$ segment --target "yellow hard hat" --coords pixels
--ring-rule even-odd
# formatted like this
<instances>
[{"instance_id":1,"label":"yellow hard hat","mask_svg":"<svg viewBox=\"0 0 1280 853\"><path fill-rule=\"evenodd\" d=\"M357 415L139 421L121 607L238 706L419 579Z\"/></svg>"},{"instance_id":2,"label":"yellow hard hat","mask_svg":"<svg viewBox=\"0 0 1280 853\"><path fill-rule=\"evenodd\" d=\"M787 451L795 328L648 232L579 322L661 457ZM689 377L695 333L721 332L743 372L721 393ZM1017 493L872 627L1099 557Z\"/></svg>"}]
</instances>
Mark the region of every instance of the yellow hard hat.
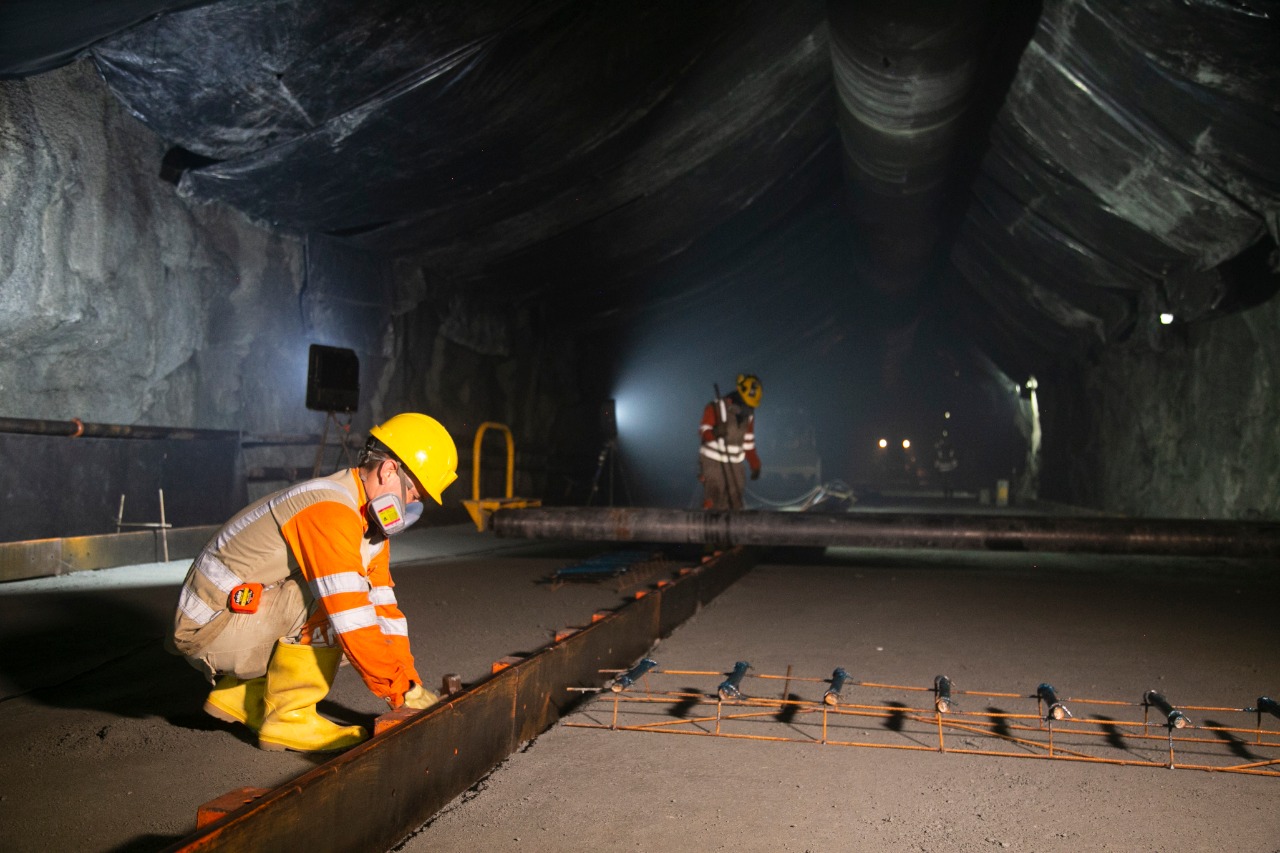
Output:
<instances>
[{"instance_id":1,"label":"yellow hard hat","mask_svg":"<svg viewBox=\"0 0 1280 853\"><path fill-rule=\"evenodd\" d=\"M438 503L442 503L441 493L457 478L458 453L455 443L445 428L435 419L421 413L401 413L370 429L370 434L393 452L415 477L421 487Z\"/></svg>"},{"instance_id":2,"label":"yellow hard hat","mask_svg":"<svg viewBox=\"0 0 1280 853\"><path fill-rule=\"evenodd\" d=\"M762 397L762 384L759 378L752 374L738 374L735 388L745 404L753 408L758 406Z\"/></svg>"}]
</instances>

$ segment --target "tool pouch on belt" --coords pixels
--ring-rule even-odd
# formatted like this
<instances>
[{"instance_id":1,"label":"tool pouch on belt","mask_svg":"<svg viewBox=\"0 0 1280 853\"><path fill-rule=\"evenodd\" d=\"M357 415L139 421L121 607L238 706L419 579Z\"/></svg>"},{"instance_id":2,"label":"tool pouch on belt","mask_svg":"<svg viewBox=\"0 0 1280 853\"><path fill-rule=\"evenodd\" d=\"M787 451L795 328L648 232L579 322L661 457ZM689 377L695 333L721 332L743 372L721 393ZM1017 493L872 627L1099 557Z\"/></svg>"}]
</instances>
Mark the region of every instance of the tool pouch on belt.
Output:
<instances>
[{"instance_id":1,"label":"tool pouch on belt","mask_svg":"<svg viewBox=\"0 0 1280 853\"><path fill-rule=\"evenodd\" d=\"M264 586L259 583L241 583L233 588L229 594L228 605L229 609L236 613L253 614L259 609Z\"/></svg>"}]
</instances>

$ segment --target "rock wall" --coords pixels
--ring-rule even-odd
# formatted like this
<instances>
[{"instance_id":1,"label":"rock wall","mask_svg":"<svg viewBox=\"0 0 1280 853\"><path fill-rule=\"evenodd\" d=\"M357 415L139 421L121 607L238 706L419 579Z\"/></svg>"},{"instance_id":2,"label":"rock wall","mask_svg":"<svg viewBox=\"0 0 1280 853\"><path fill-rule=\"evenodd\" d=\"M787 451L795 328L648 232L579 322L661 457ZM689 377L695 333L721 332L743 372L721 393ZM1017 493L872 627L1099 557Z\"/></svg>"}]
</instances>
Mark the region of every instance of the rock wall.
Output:
<instances>
[{"instance_id":1,"label":"rock wall","mask_svg":"<svg viewBox=\"0 0 1280 853\"><path fill-rule=\"evenodd\" d=\"M305 333L298 300L303 268L303 244L256 227L228 209L186 204L158 174L165 145L115 104L87 62L33 78L0 82L0 406L5 416L250 430L300 429L314 422L296 412L299 394L279 392L291 384L267 378L281 366L297 367L290 350Z\"/></svg>"},{"instance_id":2,"label":"rock wall","mask_svg":"<svg viewBox=\"0 0 1280 853\"><path fill-rule=\"evenodd\" d=\"M318 436L327 417L305 407L309 345L315 343L354 349L361 361L361 402L348 427L358 440L379 419L410 407L438 415L454 432L466 464L476 426L489 419L513 424L523 449L546 453L563 404L582 395L570 337L553 335L550 343L534 340L548 331L528 316L504 306L475 306L427 287L432 275L322 237L280 234L220 205L195 205L159 176L166 145L116 103L87 61L41 75L0 84L0 417L240 431L256 437ZM175 482L177 465L164 469L167 451L147 454L91 453L87 441L68 454L66 438L26 439L0 451L11 470L0 481L0 494L18 501L41 459L54 464L63 483L105 478L121 482L96 483L82 507L69 502L56 532L0 529L0 539L106 532L120 492L133 491L130 506L154 503L155 492L139 483L165 488L173 506L199 506L201 483ZM191 510L173 524L217 523L227 504L279 488L284 482L251 476L262 469L310 469L318 455L314 442L246 447L240 459L239 494L209 501L209 518ZM330 469L344 462L333 430L321 466ZM453 501L470 496L469 468L448 496ZM501 443L493 462L501 472Z\"/></svg>"},{"instance_id":3,"label":"rock wall","mask_svg":"<svg viewBox=\"0 0 1280 853\"><path fill-rule=\"evenodd\" d=\"M0 86L0 417L222 429L257 435L316 435L326 417L304 407L308 347L312 342L353 348L361 359L361 404L350 425L357 435L394 410L417 409L437 415L457 437L465 466L449 500L470 497L470 448L478 426L494 420L511 426L517 442L517 494L580 501L599 445L594 409L608 393L607 347L533 309L487 302L480 296L443 287L433 269L380 258L324 238L277 234L224 207L192 204L158 174L166 145L120 108L86 62ZM1137 516L1250 518L1280 516L1280 444L1275 438L1280 409L1280 305L1274 300L1245 312L1187 327L1160 328L1110 349L1082 374L1046 378L1039 391L1044 418L1044 497ZM66 439L54 439L42 450L0 448L8 473L0 485L6 500L22 500L42 461L58 459L57 481L76 489L77 478L118 476L137 490L153 482L169 490L202 485L167 481L161 453L157 471L121 470L122 461L85 466L50 449ZM250 447L242 456L242 467L312 466L315 446ZM65 534L103 532L121 487L96 488L93 506L65 508L79 526ZM496 431L484 449L485 496L501 495L505 448ZM249 498L281 483L253 481ZM212 523L222 519L190 517L174 523ZM331 448L325 466L340 461Z\"/></svg>"},{"instance_id":4,"label":"rock wall","mask_svg":"<svg viewBox=\"0 0 1280 853\"><path fill-rule=\"evenodd\" d=\"M1098 362L1044 407L1057 410L1046 414L1046 464L1053 464L1059 475L1052 497L1136 517L1271 519L1280 518L1280 441L1276 440L1280 413L1280 302L1274 299L1244 312L1187 326L1158 327L1106 352Z\"/></svg>"},{"instance_id":5,"label":"rock wall","mask_svg":"<svg viewBox=\"0 0 1280 853\"><path fill-rule=\"evenodd\" d=\"M305 243L256 226L229 209L186 203L159 174L165 144L117 105L87 61L18 81L0 81L0 417L193 428L257 433L316 433L321 422L304 408L308 322L304 303ZM158 491L166 493L167 521L180 526L215 523L248 497L240 454L201 455L197 443L0 435L0 492L11 506L29 506L31 483L54 482L60 487L57 511L26 517L10 512L0 523L0 538L9 540L109 532L125 495L125 522L159 521ZM269 448L276 456L299 448Z\"/></svg>"},{"instance_id":6,"label":"rock wall","mask_svg":"<svg viewBox=\"0 0 1280 853\"><path fill-rule=\"evenodd\" d=\"M549 502L584 502L601 442L598 407L609 394L611 368L609 342L596 341L591 331L568 328L537 306L514 306L439 282L433 270L405 260L395 264L398 312L390 342L392 368L382 392L403 402L406 408L433 413L455 436L464 462L453 499L471 498L473 473L471 461L474 438L483 423L500 423L511 429L516 455L514 496L539 497ZM507 448L500 429L485 429L481 446L481 497L504 497Z\"/></svg>"}]
</instances>

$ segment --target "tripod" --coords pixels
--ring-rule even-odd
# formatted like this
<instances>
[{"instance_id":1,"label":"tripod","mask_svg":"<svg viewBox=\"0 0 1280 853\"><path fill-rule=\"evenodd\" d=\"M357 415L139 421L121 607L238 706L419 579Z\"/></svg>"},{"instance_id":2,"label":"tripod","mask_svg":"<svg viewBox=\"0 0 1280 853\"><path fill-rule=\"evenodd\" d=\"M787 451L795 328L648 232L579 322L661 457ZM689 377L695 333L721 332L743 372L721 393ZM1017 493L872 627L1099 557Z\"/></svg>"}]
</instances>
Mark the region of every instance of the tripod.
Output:
<instances>
[{"instance_id":1,"label":"tripod","mask_svg":"<svg viewBox=\"0 0 1280 853\"><path fill-rule=\"evenodd\" d=\"M350 434L351 416L349 415L346 423L341 423L335 411L328 411L325 424L316 453L312 476L316 477L320 476L324 453L328 445L329 429L331 423L336 427L340 449L348 464L353 465L351 449L349 442Z\"/></svg>"},{"instance_id":2,"label":"tripod","mask_svg":"<svg viewBox=\"0 0 1280 853\"><path fill-rule=\"evenodd\" d=\"M614 489L615 475L619 479L628 504L631 500L621 462L617 460L617 443L616 438L611 438L604 443L598 455L597 467L593 476L590 492L585 505L590 506L599 490L602 476L607 467L608 473L608 506L614 506Z\"/></svg>"}]
</instances>

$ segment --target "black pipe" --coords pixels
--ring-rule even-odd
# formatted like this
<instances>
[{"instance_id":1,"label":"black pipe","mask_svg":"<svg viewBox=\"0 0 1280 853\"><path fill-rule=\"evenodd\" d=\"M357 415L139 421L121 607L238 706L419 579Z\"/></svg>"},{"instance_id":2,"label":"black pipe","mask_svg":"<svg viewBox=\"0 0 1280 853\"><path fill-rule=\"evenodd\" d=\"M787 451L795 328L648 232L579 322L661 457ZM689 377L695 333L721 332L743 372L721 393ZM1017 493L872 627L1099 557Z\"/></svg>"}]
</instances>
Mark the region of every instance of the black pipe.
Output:
<instances>
[{"instance_id":1,"label":"black pipe","mask_svg":"<svg viewBox=\"0 0 1280 853\"><path fill-rule=\"evenodd\" d=\"M322 437L318 434L247 435L239 431L156 426L87 423L77 418L64 421L14 418L0 418L0 434L20 434L75 438L81 437L156 440L240 440L242 447L270 447L319 444ZM277 477L265 476L258 479L281 479ZM307 468L306 477L311 476L311 470ZM269 472L278 469L263 469Z\"/></svg>"},{"instance_id":2,"label":"black pipe","mask_svg":"<svg viewBox=\"0 0 1280 853\"><path fill-rule=\"evenodd\" d=\"M823 699L825 704L834 706L838 704L840 694L848 677L846 670L841 667L837 667L833 672L830 684L830 688L825 692Z\"/></svg>"},{"instance_id":3,"label":"black pipe","mask_svg":"<svg viewBox=\"0 0 1280 853\"><path fill-rule=\"evenodd\" d=\"M617 677L610 685L611 692L621 692L631 686L653 668L657 666L657 662L648 658L644 658L631 669Z\"/></svg>"},{"instance_id":4,"label":"black pipe","mask_svg":"<svg viewBox=\"0 0 1280 853\"><path fill-rule=\"evenodd\" d=\"M1193 519L1155 519L986 515L815 513L748 511L695 511L648 508L543 507L496 511L489 522L496 536L517 538L692 543L729 547L740 545L779 546L949 549L1182 556L1280 557L1280 523Z\"/></svg>"},{"instance_id":5,"label":"black pipe","mask_svg":"<svg viewBox=\"0 0 1280 853\"><path fill-rule=\"evenodd\" d=\"M1169 729L1180 729L1192 724L1189 720L1184 713L1176 708L1161 694L1150 689L1144 695L1143 704L1156 707L1166 715L1166 723Z\"/></svg>"},{"instance_id":6,"label":"black pipe","mask_svg":"<svg viewBox=\"0 0 1280 853\"><path fill-rule=\"evenodd\" d=\"M740 661L735 664L733 673L723 682L717 688L718 697L722 700L741 699L740 684L750 666L748 662Z\"/></svg>"},{"instance_id":7,"label":"black pipe","mask_svg":"<svg viewBox=\"0 0 1280 853\"><path fill-rule=\"evenodd\" d=\"M1045 721L1067 719L1072 716L1070 712L1057 696L1055 688L1050 683L1041 683L1037 689L1037 698L1044 702L1046 708Z\"/></svg>"},{"instance_id":8,"label":"black pipe","mask_svg":"<svg viewBox=\"0 0 1280 853\"><path fill-rule=\"evenodd\" d=\"M947 676L939 674L935 678L934 688L935 694L935 708L940 713L947 713L952 709L953 701L951 694L952 688L952 682Z\"/></svg>"},{"instance_id":9,"label":"black pipe","mask_svg":"<svg viewBox=\"0 0 1280 853\"><path fill-rule=\"evenodd\" d=\"M180 440L203 439L223 440L241 438L241 433L237 431L129 425L87 423L75 418L67 421L12 418L0 418L0 433L6 433L77 437Z\"/></svg>"}]
</instances>

